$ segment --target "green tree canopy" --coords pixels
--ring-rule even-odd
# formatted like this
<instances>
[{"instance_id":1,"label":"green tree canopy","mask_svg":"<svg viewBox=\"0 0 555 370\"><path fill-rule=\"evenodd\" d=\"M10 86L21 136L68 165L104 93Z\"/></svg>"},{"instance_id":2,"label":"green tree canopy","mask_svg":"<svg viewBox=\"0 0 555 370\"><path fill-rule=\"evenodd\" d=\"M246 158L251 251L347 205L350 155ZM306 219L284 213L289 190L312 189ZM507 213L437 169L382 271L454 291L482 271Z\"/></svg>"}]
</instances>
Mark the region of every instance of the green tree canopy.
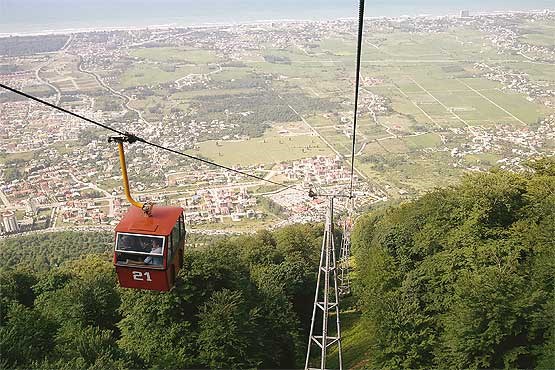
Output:
<instances>
[{"instance_id":1,"label":"green tree canopy","mask_svg":"<svg viewBox=\"0 0 555 370\"><path fill-rule=\"evenodd\" d=\"M542 160L531 164L534 170L529 173L520 174L498 171L465 176L460 185L434 191L414 201L360 217L353 234L353 248L358 268L355 290L359 293L367 329L375 347L373 362L376 367L520 368L553 367L553 332L555 328L553 317L555 254L555 161Z\"/></svg>"}]
</instances>

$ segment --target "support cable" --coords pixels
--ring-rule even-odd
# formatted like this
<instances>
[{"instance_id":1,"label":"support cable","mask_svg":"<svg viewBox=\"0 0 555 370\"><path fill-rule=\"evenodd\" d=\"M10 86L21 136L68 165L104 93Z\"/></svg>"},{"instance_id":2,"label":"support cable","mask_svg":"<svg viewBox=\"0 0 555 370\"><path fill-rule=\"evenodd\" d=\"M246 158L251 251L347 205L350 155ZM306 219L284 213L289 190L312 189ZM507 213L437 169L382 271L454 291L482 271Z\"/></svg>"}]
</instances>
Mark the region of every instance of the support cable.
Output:
<instances>
[{"instance_id":1,"label":"support cable","mask_svg":"<svg viewBox=\"0 0 555 370\"><path fill-rule=\"evenodd\" d=\"M353 184L354 172L355 155L356 135L357 115L358 107L358 101L360 78L361 50L363 34L364 8L365 0L360 0L359 7L358 37L357 44L357 55L356 68L355 89L354 113L353 122L352 145L351 164L350 185L350 189L349 193L350 197L353 197L353 192L354 182Z\"/></svg>"},{"instance_id":2,"label":"support cable","mask_svg":"<svg viewBox=\"0 0 555 370\"><path fill-rule=\"evenodd\" d=\"M135 135L122 131L88 118L46 101L16 89L0 83L0 87L7 90L24 97L75 117L93 124L102 128L113 132L123 136L129 138L129 142L133 142L138 141L150 146L178 155L235 173L282 187L285 189L291 189L304 192L304 190L299 189L293 185L288 185L263 178L263 177L251 174L214 162L173 149L154 143Z\"/></svg>"}]
</instances>

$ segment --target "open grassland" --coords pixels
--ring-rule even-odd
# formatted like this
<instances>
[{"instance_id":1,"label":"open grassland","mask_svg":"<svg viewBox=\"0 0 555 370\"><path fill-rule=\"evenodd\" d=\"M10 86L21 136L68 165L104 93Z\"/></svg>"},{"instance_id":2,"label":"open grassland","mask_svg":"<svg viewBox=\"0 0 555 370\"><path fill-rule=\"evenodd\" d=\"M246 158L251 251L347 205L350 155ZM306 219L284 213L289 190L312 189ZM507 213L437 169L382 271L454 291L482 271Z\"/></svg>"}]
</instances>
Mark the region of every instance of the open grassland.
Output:
<instances>
[{"instance_id":1,"label":"open grassland","mask_svg":"<svg viewBox=\"0 0 555 370\"><path fill-rule=\"evenodd\" d=\"M544 63L513 62L504 64L509 68L526 72L529 77L534 80L543 81L547 83L552 86L555 86L555 69L552 64Z\"/></svg>"},{"instance_id":2,"label":"open grassland","mask_svg":"<svg viewBox=\"0 0 555 370\"><path fill-rule=\"evenodd\" d=\"M552 34L545 34L531 33L523 35L521 38L522 41L533 45L554 47L555 45L555 32L550 33Z\"/></svg>"},{"instance_id":3,"label":"open grassland","mask_svg":"<svg viewBox=\"0 0 555 370\"><path fill-rule=\"evenodd\" d=\"M164 67L163 65L144 64L133 64L133 66L124 73L121 79L121 87L134 87L144 85L154 85L172 82L192 74L201 74L209 72L209 67L206 65L195 65L173 66Z\"/></svg>"},{"instance_id":4,"label":"open grassland","mask_svg":"<svg viewBox=\"0 0 555 370\"><path fill-rule=\"evenodd\" d=\"M176 62L186 64L203 64L216 63L221 60L212 51L197 49L190 49L170 47L160 47L158 48L148 48L134 49L128 54L132 57L155 62Z\"/></svg>"},{"instance_id":5,"label":"open grassland","mask_svg":"<svg viewBox=\"0 0 555 370\"><path fill-rule=\"evenodd\" d=\"M520 40L529 44L534 45L540 46L555 47L555 24L542 21L527 21L519 26L523 30L523 34L520 38Z\"/></svg>"},{"instance_id":6,"label":"open grassland","mask_svg":"<svg viewBox=\"0 0 555 370\"><path fill-rule=\"evenodd\" d=\"M318 137L309 135L289 136L279 136L276 131L271 130L262 137L247 140L227 141L208 141L200 143L197 150L189 151L190 154L199 155L229 166L240 165L245 165L268 164L284 161L288 161L321 155L330 155L331 151Z\"/></svg>"},{"instance_id":7,"label":"open grassland","mask_svg":"<svg viewBox=\"0 0 555 370\"><path fill-rule=\"evenodd\" d=\"M28 161L32 159L33 157L33 152L29 151L28 152L10 153L4 153L0 154L0 164L5 164L9 162L22 161Z\"/></svg>"},{"instance_id":8,"label":"open grassland","mask_svg":"<svg viewBox=\"0 0 555 370\"><path fill-rule=\"evenodd\" d=\"M247 67L224 67L221 71L212 75L211 78L214 81L226 81L235 80L239 79L246 78L251 74L251 69ZM226 92L227 94L227 89Z\"/></svg>"},{"instance_id":9,"label":"open grassland","mask_svg":"<svg viewBox=\"0 0 555 370\"><path fill-rule=\"evenodd\" d=\"M449 165L450 157L448 153L440 152L431 153L417 152L406 154L407 144L401 141L393 140L387 142L371 148L379 153L378 160L367 162L357 159L357 167L370 179L379 184L386 184L392 186L397 189L401 189L411 194L415 194L440 186L446 186L457 182L459 176L464 172Z\"/></svg>"},{"instance_id":10,"label":"open grassland","mask_svg":"<svg viewBox=\"0 0 555 370\"><path fill-rule=\"evenodd\" d=\"M393 127L393 129L387 125L382 125L380 120L377 122L370 118L366 118L360 117L357 122L357 135L360 135L361 140L372 140L383 139L391 136L390 131L396 134L400 132L398 123L402 125L403 123L410 124L409 122L403 121L404 117L399 119L395 119L391 120ZM413 132L407 125L407 132Z\"/></svg>"},{"instance_id":11,"label":"open grassland","mask_svg":"<svg viewBox=\"0 0 555 370\"><path fill-rule=\"evenodd\" d=\"M363 319L360 313L355 311L345 311L340 314L341 321L342 339L341 338L342 348L343 368L351 369L364 368L372 354L372 339L368 334L368 329L364 326ZM328 355L328 359L327 368L339 368L337 348L335 345Z\"/></svg>"},{"instance_id":12,"label":"open grassland","mask_svg":"<svg viewBox=\"0 0 555 370\"><path fill-rule=\"evenodd\" d=\"M497 161L503 158L499 155L492 154L486 153L482 153L484 154L474 154L465 156L464 160L466 164L471 165L484 166L482 165L495 166L497 165Z\"/></svg>"},{"instance_id":13,"label":"open grassland","mask_svg":"<svg viewBox=\"0 0 555 370\"><path fill-rule=\"evenodd\" d=\"M425 134L419 134L406 137L404 139L407 144L409 148L414 149L433 148L441 144L441 140L440 136L434 133L429 133Z\"/></svg>"},{"instance_id":14,"label":"open grassland","mask_svg":"<svg viewBox=\"0 0 555 370\"><path fill-rule=\"evenodd\" d=\"M249 233L260 230L268 229L278 221L281 220L277 217L267 213L263 219L248 219L244 218L239 221L232 221L230 217L224 217L222 222L208 223L195 225L189 230L193 233L197 230L225 230L230 232Z\"/></svg>"}]
</instances>

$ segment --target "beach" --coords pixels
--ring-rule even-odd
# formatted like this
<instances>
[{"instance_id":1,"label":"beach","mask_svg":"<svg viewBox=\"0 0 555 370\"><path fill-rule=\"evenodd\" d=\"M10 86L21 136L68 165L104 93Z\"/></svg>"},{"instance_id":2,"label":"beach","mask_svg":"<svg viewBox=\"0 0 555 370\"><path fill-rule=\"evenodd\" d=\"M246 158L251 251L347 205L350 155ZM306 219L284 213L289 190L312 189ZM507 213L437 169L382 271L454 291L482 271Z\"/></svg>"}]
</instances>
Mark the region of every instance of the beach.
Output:
<instances>
[{"instance_id":1,"label":"beach","mask_svg":"<svg viewBox=\"0 0 555 370\"><path fill-rule=\"evenodd\" d=\"M201 2L190 0L179 1L175 0L146 1L134 0L82 0L78 1L60 0L0 0L0 37L29 35L62 34L96 31L179 28L186 27L205 27L274 22L297 21L319 21L355 18L358 16L358 2L337 0L308 0L301 2L290 0L284 0L278 3L252 0L208 0ZM471 14L514 11L541 11L545 9L555 9L553 2L545 0L533 0L525 3L515 0L496 0L485 3L476 0L470 1L448 1L427 0L418 2L407 0L394 0L390 1L376 1L366 4L365 17L439 16L458 15L461 10L469 10Z\"/></svg>"}]
</instances>

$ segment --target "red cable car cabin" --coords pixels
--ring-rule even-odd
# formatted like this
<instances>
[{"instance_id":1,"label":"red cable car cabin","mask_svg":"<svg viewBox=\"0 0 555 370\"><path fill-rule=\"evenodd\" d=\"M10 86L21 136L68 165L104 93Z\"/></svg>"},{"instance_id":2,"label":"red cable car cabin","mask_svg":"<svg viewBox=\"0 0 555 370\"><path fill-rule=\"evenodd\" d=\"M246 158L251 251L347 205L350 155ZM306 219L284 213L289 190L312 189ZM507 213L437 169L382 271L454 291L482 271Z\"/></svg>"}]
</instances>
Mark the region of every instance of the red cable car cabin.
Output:
<instances>
[{"instance_id":1,"label":"red cable car cabin","mask_svg":"<svg viewBox=\"0 0 555 370\"><path fill-rule=\"evenodd\" d=\"M168 207L156 206L152 208L151 216L147 216L140 208L132 206L125 215L116 228L115 241L114 263L119 282L121 287L164 291L168 291L174 286L175 278L183 263L184 242L186 233L184 225L183 209L179 207Z\"/></svg>"}]
</instances>

